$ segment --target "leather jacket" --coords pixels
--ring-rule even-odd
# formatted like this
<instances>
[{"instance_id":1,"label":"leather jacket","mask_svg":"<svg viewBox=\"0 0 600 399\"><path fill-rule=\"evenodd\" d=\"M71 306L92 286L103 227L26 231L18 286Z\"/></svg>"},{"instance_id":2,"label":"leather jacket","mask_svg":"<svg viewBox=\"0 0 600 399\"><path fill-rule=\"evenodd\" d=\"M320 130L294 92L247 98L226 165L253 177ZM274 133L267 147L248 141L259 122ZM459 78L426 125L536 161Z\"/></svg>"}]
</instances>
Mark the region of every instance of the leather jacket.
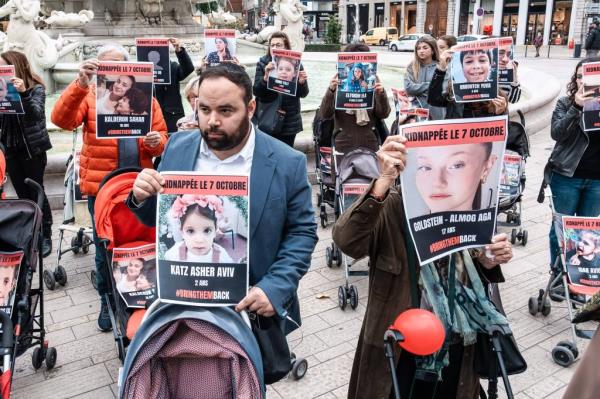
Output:
<instances>
[{"instance_id":1,"label":"leather jacket","mask_svg":"<svg viewBox=\"0 0 600 399\"><path fill-rule=\"evenodd\" d=\"M572 177L581 159L589 144L589 136L583 129L582 108L571 102L568 96L564 96L558 100L552 116L551 125L551 137L556 143L548 161L551 171L568 177Z\"/></svg>"}]
</instances>

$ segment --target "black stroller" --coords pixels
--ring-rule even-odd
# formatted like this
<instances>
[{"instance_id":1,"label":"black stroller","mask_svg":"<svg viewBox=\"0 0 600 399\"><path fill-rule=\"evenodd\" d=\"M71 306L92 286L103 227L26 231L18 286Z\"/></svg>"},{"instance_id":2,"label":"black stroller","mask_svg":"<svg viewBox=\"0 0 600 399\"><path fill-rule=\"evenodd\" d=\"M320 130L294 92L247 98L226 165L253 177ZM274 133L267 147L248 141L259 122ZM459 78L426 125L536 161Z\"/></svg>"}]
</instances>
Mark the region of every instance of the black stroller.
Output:
<instances>
[{"instance_id":1,"label":"black stroller","mask_svg":"<svg viewBox=\"0 0 600 399\"><path fill-rule=\"evenodd\" d=\"M5 399L10 398L10 387L12 379L12 369L15 359L31 347L35 347L32 356L33 369L39 369L45 360L47 369L51 369L56 365L57 355L56 349L48 346L48 342L45 336L43 286L43 260L41 254L41 232L43 189L30 179L26 179L26 183L37 192L37 203L21 199L0 199L0 266L5 274L4 280L12 280L13 286L9 293L4 293L0 299L0 318L2 322L2 345L3 365L0 380L1 397ZM37 288L33 288L33 276L37 270L39 279Z\"/></svg>"},{"instance_id":2,"label":"black stroller","mask_svg":"<svg viewBox=\"0 0 600 399\"><path fill-rule=\"evenodd\" d=\"M335 180L332 168L332 135L334 127L334 119L325 119L321 117L320 109L317 109L313 122L313 138L315 154L315 167L319 191L317 195L317 205L320 211L320 223L324 229L328 223L328 219L326 206L331 207L334 211L337 219L338 211L335 199ZM341 256L339 261L341 263Z\"/></svg>"}]
</instances>

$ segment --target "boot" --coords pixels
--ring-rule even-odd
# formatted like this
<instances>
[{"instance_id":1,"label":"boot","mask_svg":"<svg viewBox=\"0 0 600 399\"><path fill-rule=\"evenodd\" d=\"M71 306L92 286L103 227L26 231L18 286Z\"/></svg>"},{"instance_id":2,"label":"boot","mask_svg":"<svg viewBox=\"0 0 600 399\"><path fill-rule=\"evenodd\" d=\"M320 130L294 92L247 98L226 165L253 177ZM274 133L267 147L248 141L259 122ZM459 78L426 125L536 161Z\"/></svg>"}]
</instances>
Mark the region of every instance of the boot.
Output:
<instances>
[{"instance_id":1,"label":"boot","mask_svg":"<svg viewBox=\"0 0 600 399\"><path fill-rule=\"evenodd\" d=\"M42 255L44 258L48 256L52 253L52 240L50 236L44 236L42 239Z\"/></svg>"}]
</instances>

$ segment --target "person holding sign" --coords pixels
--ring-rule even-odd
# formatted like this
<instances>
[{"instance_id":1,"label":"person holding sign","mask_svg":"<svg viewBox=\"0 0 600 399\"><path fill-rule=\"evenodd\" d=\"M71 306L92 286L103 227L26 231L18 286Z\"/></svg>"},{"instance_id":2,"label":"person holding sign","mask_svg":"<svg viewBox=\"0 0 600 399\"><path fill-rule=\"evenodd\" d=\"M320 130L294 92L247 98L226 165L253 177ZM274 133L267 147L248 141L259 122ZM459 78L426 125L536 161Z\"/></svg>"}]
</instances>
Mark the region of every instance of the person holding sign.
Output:
<instances>
[{"instance_id":1,"label":"person holding sign","mask_svg":"<svg viewBox=\"0 0 600 399\"><path fill-rule=\"evenodd\" d=\"M233 57L228 47L228 43L227 38L223 37L218 37L214 39L214 43L217 50L212 52L207 55L206 63L209 65L216 65L224 61L232 61Z\"/></svg>"},{"instance_id":2,"label":"person holding sign","mask_svg":"<svg viewBox=\"0 0 600 399\"><path fill-rule=\"evenodd\" d=\"M296 135L303 130L303 126L301 114L301 98L305 98L309 93L309 89L307 80L308 76L301 63L298 70L298 81L295 95L284 95L272 90L269 90L268 86L269 76L272 70L281 68L286 69L282 63L281 67L275 65L271 50L291 50L291 45L288 36L283 32L275 32L270 37L266 55L260 58L256 66L256 71L253 89L253 93L256 98L258 107L265 106L264 104L280 101L280 109L285 115L281 131L274 137L287 144L293 148Z\"/></svg>"},{"instance_id":3,"label":"person holding sign","mask_svg":"<svg viewBox=\"0 0 600 399\"><path fill-rule=\"evenodd\" d=\"M501 44L498 50L498 61L499 77L498 88L507 96L509 103L517 103L520 99L522 92L517 73L518 63L513 60L513 53L512 38L499 39ZM508 39L509 45L502 45L503 39ZM504 77L508 77L508 79L503 79Z\"/></svg>"},{"instance_id":4,"label":"person holding sign","mask_svg":"<svg viewBox=\"0 0 600 399\"><path fill-rule=\"evenodd\" d=\"M369 275L369 298L356 352L348 392L348 399L377 398L389 398L392 388L390 378L378 379L374 375L385 375L389 373L388 364L383 360L384 342L382 338L386 330L400 313L408 309L414 300L411 296L412 285L409 271L412 267L416 274L420 273L412 242L407 230L407 222L401 192L394 184L405 168L407 160L406 138L400 135L388 137L378 153L380 175L350 209L343 213L333 227L333 238L343 252L356 259L369 256L371 260ZM479 393L479 378L474 367L475 345L464 345L462 336L457 333L450 343L448 351L449 364L441 370L440 382L416 380L412 389L415 372L415 355L402 351L397 366L402 397L409 397L409 391L413 389L413 397L424 398L435 397L433 392L444 393L441 397L456 398L477 398ZM500 234L493 237L484 250L469 250L470 257L482 281L491 282L504 282L500 266L511 260L513 250L506 234ZM434 263L434 267L443 277L448 268L447 257ZM420 289L415 298L424 298L426 293Z\"/></svg>"},{"instance_id":5,"label":"person holding sign","mask_svg":"<svg viewBox=\"0 0 600 399\"><path fill-rule=\"evenodd\" d=\"M237 304L236 310L250 310L266 317L274 316L284 331L290 332L300 320L299 302L296 293L299 281L309 268L312 252L317 241L316 226L307 176L305 156L262 132L252 125L251 120L256 107L250 79L242 67L229 62L206 69L200 77L197 108L200 130L180 133L172 136L158 171L146 168L138 175L127 204L144 224L156 225L157 195L165 191L165 178L159 171L196 171L205 175L250 176L249 225L249 242L250 288L247 295ZM200 253L211 247L214 218L196 215L198 226L211 231L202 243L186 242L186 247L198 247ZM188 204L185 211L187 216L190 204L206 202L198 199L186 200L176 208L178 216L182 214L184 204ZM284 326L288 315L294 322ZM213 208L218 210L218 203L213 202Z\"/></svg>"},{"instance_id":6,"label":"person holding sign","mask_svg":"<svg viewBox=\"0 0 600 399\"><path fill-rule=\"evenodd\" d=\"M107 44L98 50L98 59L85 60L80 67L78 78L65 89L53 108L51 117L54 124L66 130L73 130L83 124L83 142L80 173L82 194L88 194L88 208L93 220L95 199L101 181L107 174L116 169L131 166L152 167L152 158L161 155L167 140L167 128L158 102L153 98L152 109L151 131L142 139L97 139L96 134L96 86L90 82L97 73L99 61L128 61L129 53L119 44ZM94 230L94 241L96 248L95 260L98 291L101 297L110 290L107 280L108 267L105 262L106 258ZM102 298L102 304L98 320L98 328L102 331L110 331L111 326L107 305Z\"/></svg>"},{"instance_id":7,"label":"person holding sign","mask_svg":"<svg viewBox=\"0 0 600 399\"><path fill-rule=\"evenodd\" d=\"M9 51L0 54L0 66L13 65L15 75L9 80L18 93L24 114L0 114L0 143L5 147L6 169L18 197L22 199L37 201L37 193L24 183L28 177L44 188L44 175L47 162L47 153L52 147L46 126L45 105L46 93L42 78L34 73L28 60L21 52ZM52 212L45 192L42 213L42 253L44 257L49 255L52 250Z\"/></svg>"}]
</instances>

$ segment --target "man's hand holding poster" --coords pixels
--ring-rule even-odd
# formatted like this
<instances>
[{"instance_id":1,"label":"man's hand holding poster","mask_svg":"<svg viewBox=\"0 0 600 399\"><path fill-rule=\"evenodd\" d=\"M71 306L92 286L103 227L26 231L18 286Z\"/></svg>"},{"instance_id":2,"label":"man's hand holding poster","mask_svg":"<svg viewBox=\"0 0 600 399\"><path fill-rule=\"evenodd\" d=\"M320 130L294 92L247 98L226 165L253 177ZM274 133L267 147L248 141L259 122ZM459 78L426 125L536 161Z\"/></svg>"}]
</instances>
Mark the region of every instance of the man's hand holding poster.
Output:
<instances>
[{"instance_id":1,"label":"man's hand holding poster","mask_svg":"<svg viewBox=\"0 0 600 399\"><path fill-rule=\"evenodd\" d=\"M296 96L298 82L298 78L302 53L297 51L273 49L271 51L274 67L271 71L268 77L267 86L268 89L284 94L292 96Z\"/></svg>"},{"instance_id":2,"label":"man's hand holding poster","mask_svg":"<svg viewBox=\"0 0 600 399\"><path fill-rule=\"evenodd\" d=\"M153 80L153 64L138 62L100 62L97 74L96 104L97 122L96 134L97 138L138 138L144 136L151 131Z\"/></svg>"},{"instance_id":3,"label":"man's hand holding poster","mask_svg":"<svg viewBox=\"0 0 600 399\"><path fill-rule=\"evenodd\" d=\"M462 249L487 245L494 233L498 196L498 187L507 131L507 116L425 122L400 126L400 133L406 137L407 157L406 167L401 176L402 194L410 231L421 265Z\"/></svg>"},{"instance_id":4,"label":"man's hand holding poster","mask_svg":"<svg viewBox=\"0 0 600 399\"><path fill-rule=\"evenodd\" d=\"M600 288L600 218L563 216L562 219L564 239L564 251L569 279L572 284L576 285Z\"/></svg>"},{"instance_id":5,"label":"man's hand holding poster","mask_svg":"<svg viewBox=\"0 0 600 399\"><path fill-rule=\"evenodd\" d=\"M203 306L224 306L235 305L241 301L247 293L249 280L249 242L249 196L248 176L206 175L178 172L161 173L165 179L164 191L158 197L157 219L158 271L158 294L162 301Z\"/></svg>"},{"instance_id":6,"label":"man's hand holding poster","mask_svg":"<svg viewBox=\"0 0 600 399\"><path fill-rule=\"evenodd\" d=\"M585 131L589 131L600 130L600 62L594 62L592 63L586 63L582 64L583 93L585 98L583 109L583 122Z\"/></svg>"},{"instance_id":7,"label":"man's hand holding poster","mask_svg":"<svg viewBox=\"0 0 600 399\"><path fill-rule=\"evenodd\" d=\"M487 39L462 43L452 47L453 54L452 58L451 69L452 90L454 95L455 101L459 103L468 102L487 101L496 98L498 94L498 39Z\"/></svg>"},{"instance_id":8,"label":"man's hand holding poster","mask_svg":"<svg viewBox=\"0 0 600 399\"><path fill-rule=\"evenodd\" d=\"M513 37L503 37L498 39L498 79L499 83L514 83L515 72L514 52L513 41Z\"/></svg>"},{"instance_id":9,"label":"man's hand holding poster","mask_svg":"<svg viewBox=\"0 0 600 399\"><path fill-rule=\"evenodd\" d=\"M15 69L13 65L0 66L0 114L24 114L23 106L22 104L20 95L12 80L15 78Z\"/></svg>"},{"instance_id":10,"label":"man's hand holding poster","mask_svg":"<svg viewBox=\"0 0 600 399\"><path fill-rule=\"evenodd\" d=\"M156 295L156 247L155 242L143 245L134 245L131 247L114 248L112 254L113 277L118 291L121 296L129 308L145 308L147 301L152 301Z\"/></svg>"},{"instance_id":11,"label":"man's hand holding poster","mask_svg":"<svg viewBox=\"0 0 600 399\"><path fill-rule=\"evenodd\" d=\"M136 38L137 58L138 62L151 62L154 66L154 84L161 85L167 85L171 83L171 74L169 51L169 40L166 38Z\"/></svg>"},{"instance_id":12,"label":"man's hand holding poster","mask_svg":"<svg viewBox=\"0 0 600 399\"><path fill-rule=\"evenodd\" d=\"M336 99L336 109L343 109L347 110L358 109L373 109L373 97L375 84L377 79L377 53L338 53L338 83Z\"/></svg>"},{"instance_id":13,"label":"man's hand holding poster","mask_svg":"<svg viewBox=\"0 0 600 399\"><path fill-rule=\"evenodd\" d=\"M236 54L236 34L234 29L204 29L204 40L206 64L209 66L214 66L219 64L222 62L228 62L233 61Z\"/></svg>"}]
</instances>

